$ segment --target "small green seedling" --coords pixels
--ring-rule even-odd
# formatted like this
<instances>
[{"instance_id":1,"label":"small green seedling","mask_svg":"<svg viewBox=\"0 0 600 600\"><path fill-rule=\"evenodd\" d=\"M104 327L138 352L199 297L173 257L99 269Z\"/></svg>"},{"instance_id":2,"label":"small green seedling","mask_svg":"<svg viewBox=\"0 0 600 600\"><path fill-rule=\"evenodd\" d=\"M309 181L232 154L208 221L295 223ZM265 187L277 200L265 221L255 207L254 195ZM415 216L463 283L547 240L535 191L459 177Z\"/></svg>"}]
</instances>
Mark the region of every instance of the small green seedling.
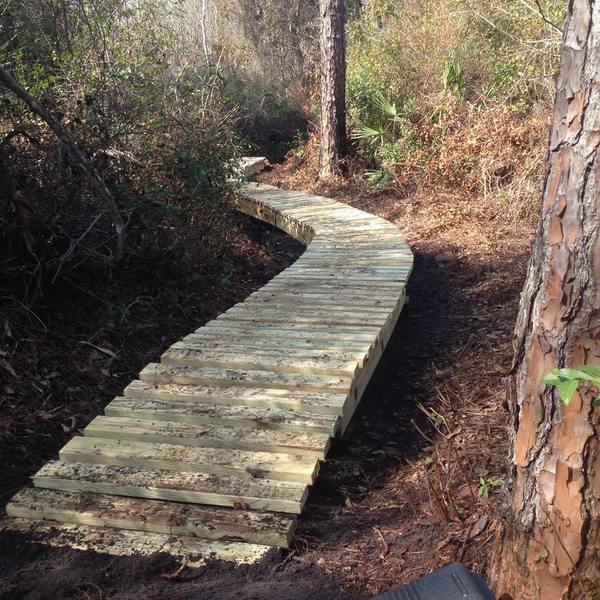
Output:
<instances>
[{"instance_id":1,"label":"small green seedling","mask_svg":"<svg viewBox=\"0 0 600 600\"><path fill-rule=\"evenodd\" d=\"M490 495L490 493L502 487L504 483L503 479L496 475L494 475L487 477L480 477L479 496L487 499Z\"/></svg>"},{"instance_id":2,"label":"small green seedling","mask_svg":"<svg viewBox=\"0 0 600 600\"><path fill-rule=\"evenodd\" d=\"M543 383L547 385L552 385L557 387L560 397L564 404L568 407L579 385L583 381L588 381L591 385L595 387L597 392L600 392L600 370L600 365L585 365L575 368L566 368L554 369L544 377ZM600 407L600 393L598 394L592 402L592 406Z\"/></svg>"}]
</instances>

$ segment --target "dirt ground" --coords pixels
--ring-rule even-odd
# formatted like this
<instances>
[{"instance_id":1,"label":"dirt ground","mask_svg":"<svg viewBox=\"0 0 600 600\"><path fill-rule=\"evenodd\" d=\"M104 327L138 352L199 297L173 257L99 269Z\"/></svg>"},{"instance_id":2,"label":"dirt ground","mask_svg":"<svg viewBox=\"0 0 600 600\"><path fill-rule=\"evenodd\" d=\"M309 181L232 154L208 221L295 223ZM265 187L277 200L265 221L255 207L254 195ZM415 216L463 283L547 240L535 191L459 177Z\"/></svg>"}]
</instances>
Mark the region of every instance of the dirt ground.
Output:
<instances>
[{"instance_id":1,"label":"dirt ground","mask_svg":"<svg viewBox=\"0 0 600 600\"><path fill-rule=\"evenodd\" d=\"M312 492L291 552L274 554L260 565L245 568L216 563L199 570L185 569L174 579L163 578L178 569L177 563L167 556L121 559L73 551L58 551L29 545L25 541L0 535L0 598L116 598L235 600L345 600L365 598L399 585L456 559L485 575L490 548L497 533L497 512L503 496L498 480L504 476L507 454L507 424L504 379L511 361L511 337L529 249L531 225L507 221L480 202L455 195L419 195L406 198L392 192L358 191L348 184L320 191L390 219L403 230L415 254L415 269L409 284L410 301L344 439L336 442ZM160 324L146 331L137 357L115 374L101 374L97 364L104 356L87 357L87 367L78 375L76 385L54 365L65 348L50 339L39 353L41 361L55 359L46 366L45 382L35 384L64 399L65 407L41 416L38 405L16 425L9 424L9 440L3 452L2 494L7 497L79 427L95 414L139 369L175 339L246 294L289 261L295 251L281 248L269 258L248 252L245 283L224 288L216 300L204 306L211 294L205 292L192 316L174 311L152 316ZM66 371L80 358L81 347L73 344L73 356L64 361ZM267 178L274 183L286 183L283 175L276 171ZM20 394L12 384L9 399Z\"/></svg>"}]
</instances>

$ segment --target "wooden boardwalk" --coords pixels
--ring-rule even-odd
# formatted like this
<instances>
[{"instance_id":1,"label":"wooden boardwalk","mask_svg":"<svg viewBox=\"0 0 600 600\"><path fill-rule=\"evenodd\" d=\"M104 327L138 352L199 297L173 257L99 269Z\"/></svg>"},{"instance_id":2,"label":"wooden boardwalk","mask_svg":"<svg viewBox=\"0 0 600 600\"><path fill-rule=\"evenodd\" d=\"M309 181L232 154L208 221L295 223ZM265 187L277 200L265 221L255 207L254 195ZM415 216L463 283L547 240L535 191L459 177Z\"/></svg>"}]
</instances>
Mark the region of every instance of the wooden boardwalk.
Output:
<instances>
[{"instance_id":1,"label":"wooden boardwalk","mask_svg":"<svg viewBox=\"0 0 600 600\"><path fill-rule=\"evenodd\" d=\"M84 436L73 438L60 452L59 460L50 461L33 478L33 487L23 489L10 501L2 527L26 533L32 540L117 554L147 554L160 550L201 562L208 557L243 562L254 562L274 546L288 547L311 486L333 438L344 432L389 339L405 301L405 285L412 268L412 254L396 227L384 220L331 199L249 183L240 190L238 209L285 231L308 246L300 258L262 288L163 352L160 363L152 363L84 430Z\"/></svg>"}]
</instances>

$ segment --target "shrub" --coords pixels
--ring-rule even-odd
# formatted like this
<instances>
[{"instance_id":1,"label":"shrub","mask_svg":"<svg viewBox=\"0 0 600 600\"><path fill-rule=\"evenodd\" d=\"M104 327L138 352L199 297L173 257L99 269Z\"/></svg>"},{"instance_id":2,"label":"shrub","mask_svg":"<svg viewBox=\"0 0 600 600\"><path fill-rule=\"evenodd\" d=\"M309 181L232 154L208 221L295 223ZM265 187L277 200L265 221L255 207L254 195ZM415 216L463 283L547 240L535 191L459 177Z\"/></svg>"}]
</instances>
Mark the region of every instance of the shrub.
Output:
<instances>
[{"instance_id":1,"label":"shrub","mask_svg":"<svg viewBox=\"0 0 600 600\"><path fill-rule=\"evenodd\" d=\"M4 13L6 25L2 30L2 60L22 83L62 123L110 187L128 224L127 262L134 255L171 261L171 268L183 268L191 260L197 265L196 273L204 273L221 253L226 245L225 221L229 178L241 149L240 136L235 130L237 115L223 95L223 78L217 67L188 60L179 52L172 5L159 0L133 5L125 0L86 0L76 3L57 4L52 0L26 0L11 6L10 18ZM7 200L0 217L4 278L21 305L30 307L48 286L81 269L102 271L102 277L110 275L109 259L114 242L110 220L99 203L93 190L47 127L9 93L2 93L0 111L0 167Z\"/></svg>"}]
</instances>

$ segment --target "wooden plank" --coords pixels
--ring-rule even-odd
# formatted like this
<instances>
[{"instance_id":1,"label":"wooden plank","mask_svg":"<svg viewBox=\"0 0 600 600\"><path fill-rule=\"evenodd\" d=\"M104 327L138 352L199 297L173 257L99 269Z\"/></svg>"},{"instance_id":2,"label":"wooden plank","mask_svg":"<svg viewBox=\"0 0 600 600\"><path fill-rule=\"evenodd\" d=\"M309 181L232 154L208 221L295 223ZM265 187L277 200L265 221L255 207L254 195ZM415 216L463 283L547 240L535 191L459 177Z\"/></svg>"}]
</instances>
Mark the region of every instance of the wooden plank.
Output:
<instances>
[{"instance_id":1,"label":"wooden plank","mask_svg":"<svg viewBox=\"0 0 600 600\"><path fill-rule=\"evenodd\" d=\"M380 327L368 325L358 327L354 326L321 324L284 323L276 325L269 323L257 323L245 324L223 318L210 321L196 331L196 333L202 333L208 330L218 329L225 332L225 337L234 337L236 330L240 335L246 330L253 335L262 331L273 337L284 338L284 337L297 338L366 341L371 342L375 340L380 332Z\"/></svg>"},{"instance_id":2,"label":"wooden plank","mask_svg":"<svg viewBox=\"0 0 600 600\"><path fill-rule=\"evenodd\" d=\"M277 372L289 372L312 373L343 376L348 374L353 375L360 363L358 358L342 355L338 358L332 353L300 353L289 350L284 353L271 350L245 349L241 348L237 350L230 348L224 351L218 349L204 348L200 345L189 346L175 344L160 357L163 364L197 367L221 367L237 369L250 369Z\"/></svg>"},{"instance_id":3,"label":"wooden plank","mask_svg":"<svg viewBox=\"0 0 600 600\"><path fill-rule=\"evenodd\" d=\"M250 295L244 302L246 304L266 304L270 305L281 304L286 304L290 306L298 305L315 306L340 306L341 302L345 308L363 308L375 309L381 311L385 310L390 311L395 309L399 298L395 295L388 299L384 298L374 297L366 293L361 295L355 293L351 295L344 295L343 299L334 291L319 293L306 292L302 294L297 294L285 292L271 292L264 290L260 290Z\"/></svg>"},{"instance_id":4,"label":"wooden plank","mask_svg":"<svg viewBox=\"0 0 600 600\"><path fill-rule=\"evenodd\" d=\"M151 399L147 398L143 399L116 397L105 409L105 415L115 417L132 417L153 420L179 421L191 424L204 424L277 430L318 432L334 436L339 426L339 417L335 415L326 415L289 410L233 405L204 404L193 401Z\"/></svg>"},{"instance_id":5,"label":"wooden plank","mask_svg":"<svg viewBox=\"0 0 600 600\"><path fill-rule=\"evenodd\" d=\"M207 507L197 505L109 495L36 488L24 488L13 497L6 508L7 515L16 518L40 519L96 527L106 527L209 539L219 541L236 541L283 547L288 547L295 529L296 518L281 514Z\"/></svg>"},{"instance_id":6,"label":"wooden plank","mask_svg":"<svg viewBox=\"0 0 600 600\"><path fill-rule=\"evenodd\" d=\"M179 472L110 465L51 461L33 476L34 486L41 488L88 492L211 505L299 514L305 502L308 488L302 483L188 472Z\"/></svg>"},{"instance_id":7,"label":"wooden plank","mask_svg":"<svg viewBox=\"0 0 600 600\"><path fill-rule=\"evenodd\" d=\"M251 306L230 309L218 317L217 320L268 323L277 323L288 324L292 323L341 325L350 327L359 326L357 327L369 326L382 327L387 319L387 314L370 315L357 310L353 313L336 313L322 309L311 308L307 310L297 309L292 312L288 309L276 309L268 306L259 307Z\"/></svg>"},{"instance_id":8,"label":"wooden plank","mask_svg":"<svg viewBox=\"0 0 600 600\"><path fill-rule=\"evenodd\" d=\"M251 296L242 302L236 304L225 311L225 314L234 310L287 310L290 314L301 313L314 313L321 314L326 313L337 316L355 316L359 314L375 318L385 318L396 307L397 297L386 306L377 305L372 299L368 305L364 302L357 305L346 299L332 293L325 304L314 302L314 298L301 295L283 295L271 293L267 296L257 298Z\"/></svg>"},{"instance_id":9,"label":"wooden plank","mask_svg":"<svg viewBox=\"0 0 600 600\"><path fill-rule=\"evenodd\" d=\"M283 389L301 389L309 391L329 391L338 393L347 391L351 388L352 376L332 376L315 374L289 373L264 371L201 367L200 368L149 363L140 374L140 380L157 383L166 383L220 385L237 385L241 387L271 387Z\"/></svg>"},{"instance_id":10,"label":"wooden plank","mask_svg":"<svg viewBox=\"0 0 600 600\"><path fill-rule=\"evenodd\" d=\"M318 471L319 464L317 456L269 452L257 452L217 448L201 448L184 445L103 438L81 437L73 437L60 451L61 460L85 463L93 463L211 474L222 476L235 476L241 478L257 478L305 483L312 483Z\"/></svg>"},{"instance_id":11,"label":"wooden plank","mask_svg":"<svg viewBox=\"0 0 600 600\"><path fill-rule=\"evenodd\" d=\"M242 172L245 177L249 177L254 175L262 171L269 165L268 160L264 157L241 157L240 161L241 167Z\"/></svg>"},{"instance_id":12,"label":"wooden plank","mask_svg":"<svg viewBox=\"0 0 600 600\"><path fill-rule=\"evenodd\" d=\"M380 327L394 308L381 308L358 306L343 306L343 299L339 297L337 306L323 306L316 304L308 304L290 303L275 297L271 302L260 305L253 303L243 303L237 304L221 314L219 318L234 318L233 315L253 312L258 315L265 315L287 311L290 318L296 316L308 317L339 321L342 326L347 320L361 323L371 321L374 327ZM289 324L295 322L290 320Z\"/></svg>"},{"instance_id":13,"label":"wooden plank","mask_svg":"<svg viewBox=\"0 0 600 600\"><path fill-rule=\"evenodd\" d=\"M247 406L286 410L298 410L304 412L326 415L343 415L347 394L302 391L260 387L254 388L244 388L236 386L213 386L167 383L158 383L133 380L124 391L124 396L132 398L156 398L166 400L180 400L197 402L199 404L215 404L231 406Z\"/></svg>"},{"instance_id":14,"label":"wooden plank","mask_svg":"<svg viewBox=\"0 0 600 600\"><path fill-rule=\"evenodd\" d=\"M347 363L360 364L370 346L364 343L345 347L341 346L336 349L321 348L317 346L318 340L301 340L301 346L297 347L290 344L290 340L279 340L271 338L256 340L232 340L219 338L218 341L214 339L193 342L193 340L175 342L170 349L181 349L207 352L205 351L229 352L234 355L245 349L247 354L261 356L258 362L262 362L262 355L266 358L272 358L274 354L284 352L288 355L290 360L322 360L326 362L345 364ZM342 368L345 372L351 369ZM308 342L313 344L309 347Z\"/></svg>"},{"instance_id":15,"label":"wooden plank","mask_svg":"<svg viewBox=\"0 0 600 600\"><path fill-rule=\"evenodd\" d=\"M221 335L213 333L209 330L205 330L202 334L193 333L184 337L181 342L175 343L189 344L202 345L207 348L223 348L256 350L269 349L294 352L299 351L314 351L351 353L363 356L367 354L371 346L371 342L354 342L350 340L344 340L336 341L328 339L286 338L278 338L264 332L254 337L237 337L233 339L225 338Z\"/></svg>"},{"instance_id":16,"label":"wooden plank","mask_svg":"<svg viewBox=\"0 0 600 600\"><path fill-rule=\"evenodd\" d=\"M360 293L370 290L374 298L382 296L391 297L398 297L404 292L406 277L399 281L393 282L384 282L381 278L376 281L370 280L354 280L350 279L342 280L327 279L323 278L295 277L288 276L273 279L261 289L267 291L285 291L289 294L292 290L301 293L319 293L337 291L341 299L345 294Z\"/></svg>"},{"instance_id":17,"label":"wooden plank","mask_svg":"<svg viewBox=\"0 0 600 600\"><path fill-rule=\"evenodd\" d=\"M66 547L78 550L89 551L117 556L149 556L161 552L169 554L180 559L187 559L188 567L201 567L209 561L217 560L231 562L237 564L252 564L260 561L272 550L271 546L236 542L221 542L197 539L192 537L177 537L170 534L160 534L147 532L84 526L68 523L58 523L51 521L8 518L0 521L0 530L23 535L28 541L58 548Z\"/></svg>"},{"instance_id":18,"label":"wooden plank","mask_svg":"<svg viewBox=\"0 0 600 600\"><path fill-rule=\"evenodd\" d=\"M211 325L197 330L193 335L206 335L217 336L223 339L231 340L254 339L267 339L290 340L345 344L350 343L363 343L369 346L376 343L380 330L375 334L363 332L364 328L357 328L355 337L345 329L336 333L330 325L313 324L317 327L327 327L327 330L314 332L312 336L306 324L300 324L304 329L291 329L282 323L264 323L220 320L218 326Z\"/></svg>"},{"instance_id":19,"label":"wooden plank","mask_svg":"<svg viewBox=\"0 0 600 600\"><path fill-rule=\"evenodd\" d=\"M111 438L117 440L127 440L173 444L196 447L244 450L252 452L268 452L315 456L324 459L331 440L328 434L307 432L291 432L286 430L227 427L204 424L190 424L185 422L141 419L123 417L97 416L84 430L85 435L94 438Z\"/></svg>"},{"instance_id":20,"label":"wooden plank","mask_svg":"<svg viewBox=\"0 0 600 600\"><path fill-rule=\"evenodd\" d=\"M284 271L272 279L268 286L271 287L281 282L287 283L292 281L296 284L304 284L306 289L321 285L326 286L329 284L342 288L347 288L350 286L359 286L365 289L370 289L374 292L382 290L390 290L396 292L401 292L408 278L408 273L385 276L376 274L372 275L353 275L349 274L343 278L339 278L331 272L300 272L302 271L290 272Z\"/></svg>"}]
</instances>

